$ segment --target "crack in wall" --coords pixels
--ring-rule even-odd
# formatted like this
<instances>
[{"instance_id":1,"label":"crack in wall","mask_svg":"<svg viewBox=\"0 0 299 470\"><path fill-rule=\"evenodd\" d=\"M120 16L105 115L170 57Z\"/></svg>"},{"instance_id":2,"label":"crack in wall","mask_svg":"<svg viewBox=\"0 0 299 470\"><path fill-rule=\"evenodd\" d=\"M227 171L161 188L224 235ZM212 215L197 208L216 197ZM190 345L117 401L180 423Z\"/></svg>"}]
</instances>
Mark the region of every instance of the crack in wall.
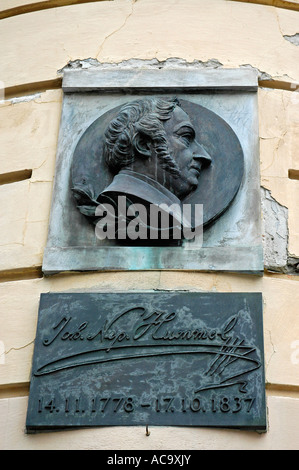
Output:
<instances>
[{"instance_id":1,"label":"crack in wall","mask_svg":"<svg viewBox=\"0 0 299 470\"><path fill-rule=\"evenodd\" d=\"M269 335L269 339L272 350L272 352L268 360L265 364L265 368L266 376L268 375L268 371L270 364L271 361L276 352L274 344L272 339L271 330L269 329L267 329L268 335Z\"/></svg>"},{"instance_id":2,"label":"crack in wall","mask_svg":"<svg viewBox=\"0 0 299 470\"><path fill-rule=\"evenodd\" d=\"M122 24L118 28L107 35L104 39L96 55L96 58L99 58L98 57L102 51L103 48L108 39L121 30L126 26L127 22L132 15L134 11L134 4L138 1L136 0L131 0L131 10L129 14L127 14Z\"/></svg>"},{"instance_id":3,"label":"crack in wall","mask_svg":"<svg viewBox=\"0 0 299 470\"><path fill-rule=\"evenodd\" d=\"M12 347L6 351L5 351L1 354L4 355L2 354L7 355L11 352L14 351L18 351L26 348L32 345L33 343L34 345L35 337L34 339L22 346L18 347Z\"/></svg>"}]
</instances>

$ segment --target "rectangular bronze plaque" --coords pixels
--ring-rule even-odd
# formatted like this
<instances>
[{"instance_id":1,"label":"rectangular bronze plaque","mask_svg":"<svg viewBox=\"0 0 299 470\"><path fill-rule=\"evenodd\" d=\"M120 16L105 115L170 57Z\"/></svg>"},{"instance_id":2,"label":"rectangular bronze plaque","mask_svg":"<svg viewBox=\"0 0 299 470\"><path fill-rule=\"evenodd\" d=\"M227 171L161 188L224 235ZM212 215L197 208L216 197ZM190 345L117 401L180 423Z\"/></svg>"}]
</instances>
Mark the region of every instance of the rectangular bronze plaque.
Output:
<instances>
[{"instance_id":1,"label":"rectangular bronze plaque","mask_svg":"<svg viewBox=\"0 0 299 470\"><path fill-rule=\"evenodd\" d=\"M64 69L62 85L63 99L47 245L44 252L42 270L47 275L63 272L170 270L252 273L262 276L264 272L261 209L258 104L258 71L241 68L236 69L184 67L171 58L170 62L138 65L138 74L135 64L110 68Z\"/></svg>"},{"instance_id":2,"label":"rectangular bronze plaque","mask_svg":"<svg viewBox=\"0 0 299 470\"><path fill-rule=\"evenodd\" d=\"M132 293L53 293L41 295L39 314L35 344L26 428L28 432L65 428L116 425L205 426L239 428L266 431L266 418L262 310L262 295L258 293L206 293L170 292Z\"/></svg>"}]
</instances>

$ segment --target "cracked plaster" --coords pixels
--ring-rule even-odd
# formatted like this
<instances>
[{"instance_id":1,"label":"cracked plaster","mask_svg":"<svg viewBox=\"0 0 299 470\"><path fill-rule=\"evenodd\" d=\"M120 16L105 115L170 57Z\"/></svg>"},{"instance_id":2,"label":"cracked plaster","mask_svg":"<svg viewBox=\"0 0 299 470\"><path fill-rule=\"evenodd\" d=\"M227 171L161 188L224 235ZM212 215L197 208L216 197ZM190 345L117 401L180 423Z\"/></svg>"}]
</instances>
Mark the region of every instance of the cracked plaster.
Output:
<instances>
[{"instance_id":1,"label":"cracked plaster","mask_svg":"<svg viewBox=\"0 0 299 470\"><path fill-rule=\"evenodd\" d=\"M2 55L4 63L10 63L10 67L3 70L2 80L8 88L26 83L35 83L56 78L56 72L67 60L72 61L76 58L92 57L104 63L122 62L131 58L164 60L171 57L182 57L190 63L195 59L207 62L210 57L215 57L226 67L237 67L245 63L267 73L273 77L289 76L296 80L298 73L295 64L295 48L288 44L283 36L293 34L296 22L295 12L275 11L266 7L221 0L176 2L154 0L150 3L143 0L133 1L96 2L59 9L59 16L55 8L5 19L2 42L6 45ZM35 40L37 20L43 32L37 44ZM20 60L12 61L18 43ZM21 41L17 31L25 31ZM33 43L35 47L35 54L31 53ZM252 34L246 34L245 26ZM221 38L216 33L222 31ZM276 52L274 56L271 52L274 48ZM159 16L155 13L159 7ZM266 33L264 24L268 25ZM39 57L43 57L42 65ZM259 15L254 14L258 9Z\"/></svg>"},{"instance_id":2,"label":"cracked plaster","mask_svg":"<svg viewBox=\"0 0 299 470\"><path fill-rule=\"evenodd\" d=\"M264 258L264 265L266 270L276 272L299 274L299 258L293 258L289 256L288 247L289 236L288 217L288 208L282 205L272 197L271 193L268 189L261 187L263 224L262 223Z\"/></svg>"},{"instance_id":3,"label":"cracked plaster","mask_svg":"<svg viewBox=\"0 0 299 470\"><path fill-rule=\"evenodd\" d=\"M224 65L216 59L211 59L206 61L196 60L189 62L187 60L175 57L159 61L157 58L149 59L129 59L117 63L101 62L95 58L77 59L70 61L62 68L57 71L58 74L63 74L64 70L75 69L81 69L100 68L104 70L107 69L134 69L138 70L146 68L147 69L152 68L156 69L167 68L172 68L191 67L196 69L209 68L216 68L221 67Z\"/></svg>"},{"instance_id":4,"label":"cracked plaster","mask_svg":"<svg viewBox=\"0 0 299 470\"><path fill-rule=\"evenodd\" d=\"M206 61L196 60L189 62L184 59L174 57L164 60L159 60L156 58L150 60L136 59L130 59L115 63L101 62L95 58L77 59L69 61L65 66L57 71L58 75L63 74L64 70L100 68L104 70L109 69L121 68L122 69L143 69L144 67L149 68L180 68L205 69L224 68L223 64L216 58L212 58ZM273 80L273 78L270 74L255 67L250 64L243 64L238 67L254 70L256 71L259 80Z\"/></svg>"},{"instance_id":5,"label":"cracked plaster","mask_svg":"<svg viewBox=\"0 0 299 470\"><path fill-rule=\"evenodd\" d=\"M295 46L299 46L299 33L297 33L295 34L290 36L286 35L284 35L284 38L288 41L295 45Z\"/></svg>"},{"instance_id":6,"label":"cracked plaster","mask_svg":"<svg viewBox=\"0 0 299 470\"><path fill-rule=\"evenodd\" d=\"M265 268L269 270L280 271L285 267L287 263L288 253L287 249L288 245L288 209L277 202L271 195L270 191L262 187L261 189L262 199L263 227L264 259Z\"/></svg>"}]
</instances>

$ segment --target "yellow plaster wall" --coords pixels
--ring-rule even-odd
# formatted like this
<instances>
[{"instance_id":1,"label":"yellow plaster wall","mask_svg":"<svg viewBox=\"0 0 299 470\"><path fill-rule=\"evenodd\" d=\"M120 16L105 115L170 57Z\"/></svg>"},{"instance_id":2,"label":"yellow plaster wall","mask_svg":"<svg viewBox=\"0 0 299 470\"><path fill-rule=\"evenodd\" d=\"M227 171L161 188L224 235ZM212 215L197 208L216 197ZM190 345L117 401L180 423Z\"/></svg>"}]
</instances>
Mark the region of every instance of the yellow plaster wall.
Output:
<instances>
[{"instance_id":1,"label":"yellow plaster wall","mask_svg":"<svg viewBox=\"0 0 299 470\"><path fill-rule=\"evenodd\" d=\"M49 9L3 19L1 26L2 40L0 44L1 66L1 79L8 88L26 83L39 82L57 78L57 71L69 62L78 59L94 58L102 62L119 62L133 58L146 59L156 58L161 61L171 57L178 57L191 62L196 59L206 61L214 58L227 67L233 67L249 64L274 77L286 76L299 83L298 59L296 46L285 40L283 34L293 34L296 22L297 12L272 8L267 6L221 0L197 0L179 1L174 4L157 0L115 0L111 2L99 2Z\"/></svg>"},{"instance_id":2,"label":"yellow plaster wall","mask_svg":"<svg viewBox=\"0 0 299 470\"><path fill-rule=\"evenodd\" d=\"M0 78L10 99L0 103L0 184L7 175L22 174L23 170L32 170L32 175L0 186L0 346L6 352L0 354L0 449L72 448L77 449L249 449L298 449L299 381L299 330L298 326L299 276L265 273L262 278L247 275L167 272L66 274L46 278L39 274L47 235L62 98L62 89L48 89L59 75L57 71L73 60L93 58L101 62L119 62L135 58L165 60L172 57L205 62L215 58L226 67L253 66L276 79L266 84L272 88L259 88L260 150L261 156L261 183L279 203L288 208L289 254L299 258L299 232L298 225L299 181L288 177L290 169L299 170L298 144L299 134L299 94L296 90L299 79L298 47L285 40L283 36L299 33L299 12L259 4L222 0L151 0L114 0L62 7L22 14L0 20L1 49ZM142 428L109 428L73 431L33 436L24 433L31 364L40 293L64 291L107 291L155 289L225 292L262 292L264 301L264 328L267 402L269 414L269 429L266 435L240 431L179 428L153 428L149 437ZM33 3L15 0L1 3L1 9ZM25 90L27 96L20 96L20 90ZM284 88L287 81L290 86L287 92Z\"/></svg>"}]
</instances>

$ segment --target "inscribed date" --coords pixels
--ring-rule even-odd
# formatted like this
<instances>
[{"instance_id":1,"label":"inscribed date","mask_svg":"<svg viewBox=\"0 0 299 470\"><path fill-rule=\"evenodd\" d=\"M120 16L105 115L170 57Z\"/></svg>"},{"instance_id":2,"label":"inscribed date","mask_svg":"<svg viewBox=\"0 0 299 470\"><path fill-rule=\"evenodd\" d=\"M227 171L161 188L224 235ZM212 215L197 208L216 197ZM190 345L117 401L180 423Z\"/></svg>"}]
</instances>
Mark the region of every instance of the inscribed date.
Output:
<instances>
[{"instance_id":1,"label":"inscribed date","mask_svg":"<svg viewBox=\"0 0 299 470\"><path fill-rule=\"evenodd\" d=\"M76 397L69 397L59 401L56 397L38 398L38 413L46 412L51 413L88 413L92 414L101 413L116 413L118 412L131 413L138 410L147 408L158 413L168 413L181 412L185 413L189 412L194 413L200 412L204 413L208 412L217 413L237 413L242 412L249 413L254 405L255 397L221 396L209 399L196 397L184 397L172 396L158 397L149 401L143 401L135 397L124 397L107 396L103 397L97 396L91 399L83 396Z\"/></svg>"}]
</instances>

